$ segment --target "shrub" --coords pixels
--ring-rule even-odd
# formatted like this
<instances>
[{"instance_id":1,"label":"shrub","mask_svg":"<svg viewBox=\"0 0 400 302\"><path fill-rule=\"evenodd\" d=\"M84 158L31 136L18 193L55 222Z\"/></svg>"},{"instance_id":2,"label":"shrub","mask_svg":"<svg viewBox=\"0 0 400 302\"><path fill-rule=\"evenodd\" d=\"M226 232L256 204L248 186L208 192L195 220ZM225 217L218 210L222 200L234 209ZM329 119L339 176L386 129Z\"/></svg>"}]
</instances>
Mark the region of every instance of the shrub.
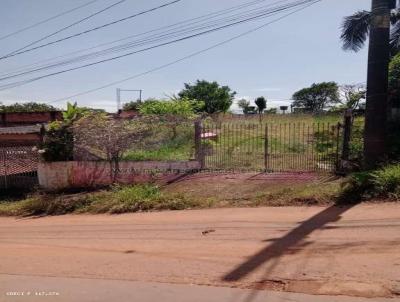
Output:
<instances>
[{"instance_id":1,"label":"shrub","mask_svg":"<svg viewBox=\"0 0 400 302\"><path fill-rule=\"evenodd\" d=\"M371 182L375 188L375 192L379 195L393 198L397 199L400 198L400 164L395 165L390 165L382 169L375 172L371 173Z\"/></svg>"},{"instance_id":2,"label":"shrub","mask_svg":"<svg viewBox=\"0 0 400 302\"><path fill-rule=\"evenodd\" d=\"M349 178L343 185L339 201L354 202L376 198L387 198L396 200L400 200L400 164L393 164L374 171L362 172L352 174Z\"/></svg>"},{"instance_id":3,"label":"shrub","mask_svg":"<svg viewBox=\"0 0 400 302\"><path fill-rule=\"evenodd\" d=\"M126 111L135 110L133 111L139 110L141 103L137 101L131 101L129 102L124 104L123 106L123 110Z\"/></svg>"},{"instance_id":4,"label":"shrub","mask_svg":"<svg viewBox=\"0 0 400 302\"><path fill-rule=\"evenodd\" d=\"M74 140L72 125L82 117L99 111L99 110L82 107L78 107L76 102L73 104L69 102L67 104L67 110L63 112L63 121L57 121L50 123L41 148L44 149L43 158L44 160L49 162L58 161L66 161L73 160Z\"/></svg>"},{"instance_id":5,"label":"shrub","mask_svg":"<svg viewBox=\"0 0 400 302\"><path fill-rule=\"evenodd\" d=\"M184 99L170 100L160 100L150 99L142 103L139 108L140 113L147 115L176 116L184 118L192 118L196 117L196 111L199 110L199 105L200 107L204 106L204 102L198 102L183 98Z\"/></svg>"},{"instance_id":6,"label":"shrub","mask_svg":"<svg viewBox=\"0 0 400 302\"><path fill-rule=\"evenodd\" d=\"M42 112L53 111L57 111L58 109L52 106L45 103L27 102L29 103L17 103L9 105L1 105L0 103L0 112Z\"/></svg>"},{"instance_id":7,"label":"shrub","mask_svg":"<svg viewBox=\"0 0 400 302\"><path fill-rule=\"evenodd\" d=\"M67 124L60 122L52 122L49 126L49 128L45 135L43 144L42 144L41 148L44 149L43 158L44 160L49 162L58 161L68 161L73 159L73 134L71 128Z\"/></svg>"}]
</instances>

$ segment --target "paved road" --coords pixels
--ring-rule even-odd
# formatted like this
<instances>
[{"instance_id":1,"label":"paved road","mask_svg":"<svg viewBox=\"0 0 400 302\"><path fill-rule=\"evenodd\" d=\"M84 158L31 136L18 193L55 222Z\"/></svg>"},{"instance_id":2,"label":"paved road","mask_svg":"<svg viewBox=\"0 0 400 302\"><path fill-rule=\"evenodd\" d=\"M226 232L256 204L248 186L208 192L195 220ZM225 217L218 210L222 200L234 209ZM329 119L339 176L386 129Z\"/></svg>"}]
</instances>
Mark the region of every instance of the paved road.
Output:
<instances>
[{"instance_id":1,"label":"paved road","mask_svg":"<svg viewBox=\"0 0 400 302\"><path fill-rule=\"evenodd\" d=\"M109 216L72 215L31 219L0 218L0 282L2 291L13 291L23 284L27 290L41 290L38 284L46 286L46 290L58 290L66 297L86 291L91 295L97 291L118 297L120 285L122 296L132 284L133 288L152 287L146 283L128 283L132 281L168 283L178 285L158 285L163 289L178 297L181 291L190 293L193 289L189 284L213 286L199 289L199 295L213 291L212 287L223 295L229 295L231 290L222 288L234 287L246 297L247 290L253 293L290 292L321 295L341 295L370 298L375 302L379 298L395 297L400 291L400 204L381 204L339 208L335 207L245 208L146 213ZM251 295L249 301L255 301Z\"/></svg>"}]
</instances>

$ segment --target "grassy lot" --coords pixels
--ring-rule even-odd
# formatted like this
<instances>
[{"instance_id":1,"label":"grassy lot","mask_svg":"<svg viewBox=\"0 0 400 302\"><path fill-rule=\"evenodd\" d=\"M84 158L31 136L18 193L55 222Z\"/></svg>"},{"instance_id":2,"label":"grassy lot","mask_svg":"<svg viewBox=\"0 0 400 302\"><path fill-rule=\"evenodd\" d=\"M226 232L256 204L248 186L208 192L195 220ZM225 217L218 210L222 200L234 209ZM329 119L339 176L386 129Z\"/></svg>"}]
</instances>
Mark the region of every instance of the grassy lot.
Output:
<instances>
[{"instance_id":1,"label":"grassy lot","mask_svg":"<svg viewBox=\"0 0 400 302\"><path fill-rule=\"evenodd\" d=\"M250 116L237 116L226 114L208 118L204 123L204 132L217 133L217 139L204 142L204 151L206 155L206 164L208 168L219 169L264 170L265 134L268 130L268 150L270 161L270 169L275 171L292 170L314 170L320 166L321 170L328 169L335 159L337 146L341 144L338 134L337 124L343 119L339 114L315 116L302 114L298 115L293 114L281 115L262 115L261 120L258 115ZM170 125L160 124L154 133L139 145L124 154L124 160L186 160L194 158L194 123L188 122L177 126L173 129ZM353 153L357 154L363 142L357 142ZM356 124L361 126L363 119L358 117Z\"/></svg>"},{"instance_id":2,"label":"grassy lot","mask_svg":"<svg viewBox=\"0 0 400 302\"><path fill-rule=\"evenodd\" d=\"M187 122L176 126L174 128L169 125L161 123L157 125L156 129L151 136L147 137L139 144L127 152L123 156L123 160L132 160L137 161L156 160L160 161L173 160L188 160L194 158L194 124L191 122Z\"/></svg>"},{"instance_id":3,"label":"grassy lot","mask_svg":"<svg viewBox=\"0 0 400 302\"><path fill-rule=\"evenodd\" d=\"M205 144L206 166L213 169L250 170L264 170L266 165L269 171L333 171L342 142L342 130L337 125L342 119L340 115L324 115L320 116L304 115L262 115L261 121L258 116L221 116L217 118L207 120L204 124L205 131L217 134L218 138ZM363 118L358 118L354 121L357 126L356 144L352 147L352 153L356 158L362 148L362 130ZM268 157L264 156L266 147L268 151Z\"/></svg>"}]
</instances>

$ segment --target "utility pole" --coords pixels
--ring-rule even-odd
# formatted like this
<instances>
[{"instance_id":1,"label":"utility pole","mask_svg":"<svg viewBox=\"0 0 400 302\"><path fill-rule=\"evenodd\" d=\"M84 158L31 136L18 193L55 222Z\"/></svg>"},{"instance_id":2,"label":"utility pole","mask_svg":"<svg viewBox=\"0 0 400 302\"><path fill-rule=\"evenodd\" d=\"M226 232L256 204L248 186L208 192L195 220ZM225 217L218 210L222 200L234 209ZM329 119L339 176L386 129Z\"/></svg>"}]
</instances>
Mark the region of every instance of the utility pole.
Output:
<instances>
[{"instance_id":1,"label":"utility pole","mask_svg":"<svg viewBox=\"0 0 400 302\"><path fill-rule=\"evenodd\" d=\"M142 101L142 94L143 90L141 89L126 89L116 88L116 91L117 107L118 112L121 108L122 110L121 97L121 92L139 92L139 97L138 102L141 103Z\"/></svg>"},{"instance_id":2,"label":"utility pole","mask_svg":"<svg viewBox=\"0 0 400 302\"><path fill-rule=\"evenodd\" d=\"M390 35L390 10L395 1L391 0L372 0L372 18L371 22L368 61L367 91L366 102L366 110L364 152L365 162L366 168L374 168L384 157L386 153L386 144L388 109L388 68L390 57L390 47L389 43Z\"/></svg>"}]
</instances>

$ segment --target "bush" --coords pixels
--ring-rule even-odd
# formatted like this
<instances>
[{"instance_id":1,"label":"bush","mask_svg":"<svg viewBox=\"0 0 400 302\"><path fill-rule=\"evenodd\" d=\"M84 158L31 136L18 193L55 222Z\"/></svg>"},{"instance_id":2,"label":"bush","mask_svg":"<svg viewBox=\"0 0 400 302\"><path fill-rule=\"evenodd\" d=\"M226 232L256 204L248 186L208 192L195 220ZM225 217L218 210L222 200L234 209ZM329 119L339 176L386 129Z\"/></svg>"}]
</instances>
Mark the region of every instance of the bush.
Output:
<instances>
[{"instance_id":1,"label":"bush","mask_svg":"<svg viewBox=\"0 0 400 302\"><path fill-rule=\"evenodd\" d=\"M156 115L175 116L183 118L192 118L196 117L196 111L203 106L204 106L204 102L198 102L187 99L167 100L161 100L149 99L142 103L139 108L140 113L146 115Z\"/></svg>"},{"instance_id":2,"label":"bush","mask_svg":"<svg viewBox=\"0 0 400 302\"><path fill-rule=\"evenodd\" d=\"M134 111L139 110L141 103L137 101L130 101L132 102L125 103L123 107L124 112L125 111L128 111L132 110Z\"/></svg>"},{"instance_id":3,"label":"bush","mask_svg":"<svg viewBox=\"0 0 400 302\"><path fill-rule=\"evenodd\" d=\"M29 103L17 103L9 105L1 105L0 103L0 112L4 112L8 113L13 112L43 112L54 111L58 111L58 109L52 106L45 103L27 102Z\"/></svg>"},{"instance_id":4,"label":"bush","mask_svg":"<svg viewBox=\"0 0 400 302\"><path fill-rule=\"evenodd\" d=\"M391 165L384 168L375 172L371 173L371 182L375 188L375 192L380 196L385 196L391 198L400 199L400 164L395 165Z\"/></svg>"},{"instance_id":5,"label":"bush","mask_svg":"<svg viewBox=\"0 0 400 302\"><path fill-rule=\"evenodd\" d=\"M49 128L45 136L44 141L41 147L43 150L44 148L43 159L48 162L59 161L68 161L73 159L73 133L71 129L67 124L60 122L52 122L49 126Z\"/></svg>"},{"instance_id":6,"label":"bush","mask_svg":"<svg viewBox=\"0 0 400 302\"><path fill-rule=\"evenodd\" d=\"M400 200L400 164L393 164L374 171L354 173L349 178L343 185L339 201L351 202L357 202L374 198L387 198L395 200Z\"/></svg>"}]
</instances>

